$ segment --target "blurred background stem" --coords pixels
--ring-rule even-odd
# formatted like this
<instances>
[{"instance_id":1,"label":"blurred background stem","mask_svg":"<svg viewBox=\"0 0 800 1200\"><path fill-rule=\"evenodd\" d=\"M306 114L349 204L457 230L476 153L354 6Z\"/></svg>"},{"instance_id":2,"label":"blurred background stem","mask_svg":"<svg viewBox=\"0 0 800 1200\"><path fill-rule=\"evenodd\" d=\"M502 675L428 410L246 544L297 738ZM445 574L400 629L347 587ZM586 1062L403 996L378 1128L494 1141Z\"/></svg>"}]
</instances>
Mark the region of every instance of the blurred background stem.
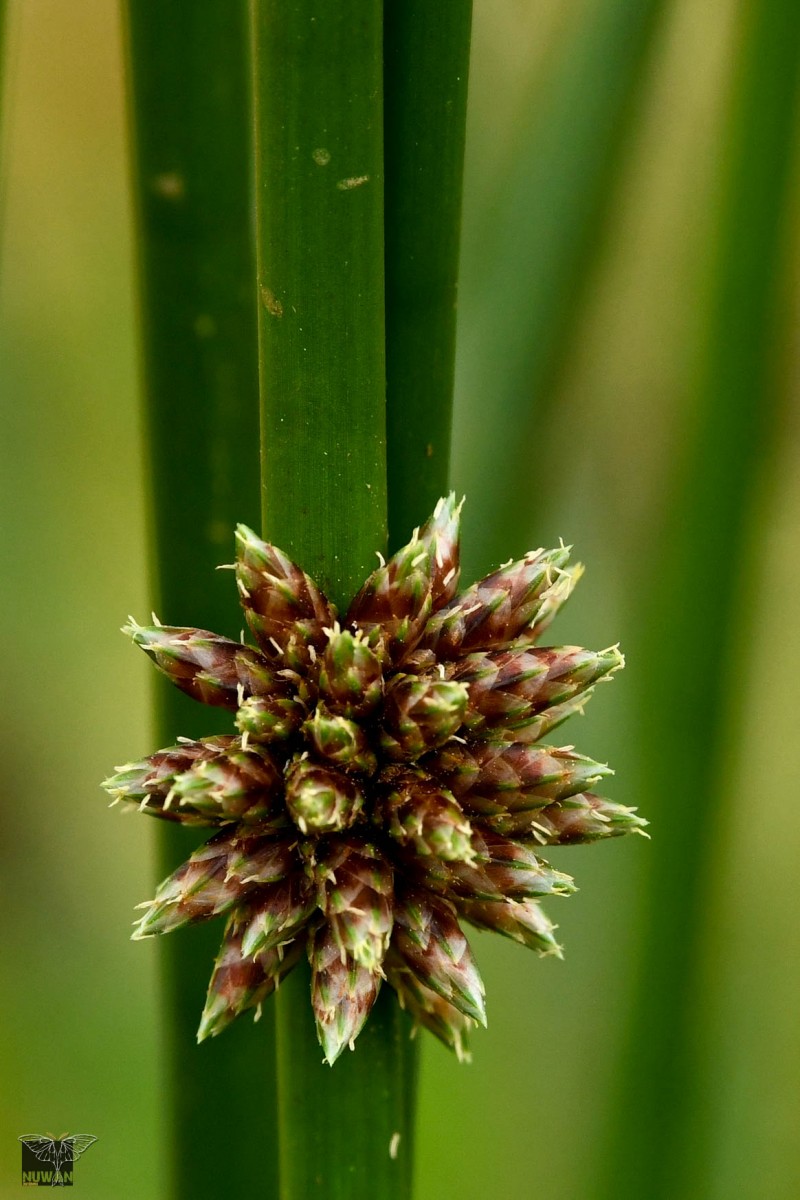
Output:
<instances>
[{"instance_id":1,"label":"blurred background stem","mask_svg":"<svg viewBox=\"0 0 800 1200\"><path fill-rule=\"evenodd\" d=\"M637 118L654 44L671 0L611 0L581 4L550 50L512 130L510 150L465 246L463 285L468 301L462 312L457 361L458 387L469 407L485 405L492 396L492 418L479 429L456 424L454 455L457 476L465 481L470 495L479 495L483 518L466 550L465 566L470 576L483 571L500 556L527 549L531 520L519 498L530 490L531 455L542 450L556 393L556 380L570 359L583 310L582 299L591 281L621 178L631 125ZM526 454L508 453L514 445L525 445ZM538 511L547 503L547 495L539 494Z\"/></svg>"},{"instance_id":2,"label":"blurred background stem","mask_svg":"<svg viewBox=\"0 0 800 1200\"><path fill-rule=\"evenodd\" d=\"M701 1197L709 1194L707 1097L699 1089L707 1078L700 1038L706 1011L703 953L717 845L724 832L727 777L721 755L723 722L738 688L739 663L733 659L734 625L745 580L748 519L776 423L785 321L790 202L800 79L800 10L794 0L747 0L740 12L731 97L705 292L696 308L702 323L700 350L682 451L674 465L672 503L661 530L655 535L643 578L650 581L634 653L646 667L638 706L641 749L648 770L641 789L641 806L653 823L642 942L637 957L637 982L617 1106L613 1109L603 1197Z\"/></svg>"},{"instance_id":3,"label":"blurred background stem","mask_svg":"<svg viewBox=\"0 0 800 1200\"><path fill-rule=\"evenodd\" d=\"M254 523L258 513L258 450L257 334L253 280L255 271L251 209L251 136L247 12L244 0L221 5L214 0L161 0L156 4L130 0L125 6L143 359L147 442L150 466L150 531L156 572L152 583L158 615L167 623L191 624L236 636L240 627L231 575L214 568L232 557L232 530L237 519ZM197 1047L194 1036L220 934L216 925L161 942L169 1105L165 1124L171 1162L172 1196L190 1199L249 1195L258 1179L258 1196L277 1196L274 1137L274 1046L270 1021L238 1027ZM158 689L157 745L214 732L214 715L167 685ZM160 876L172 871L198 839L170 826L158 830Z\"/></svg>"},{"instance_id":4,"label":"blurred background stem","mask_svg":"<svg viewBox=\"0 0 800 1200\"><path fill-rule=\"evenodd\" d=\"M9 50L8 21L7 0L0 0L0 229L5 227L4 217L5 207L5 187L6 173L5 169L6 153L4 134L5 123L4 116L9 94L8 80L11 64ZM0 265L2 262L2 246L0 242Z\"/></svg>"},{"instance_id":5,"label":"blurred background stem","mask_svg":"<svg viewBox=\"0 0 800 1200\"><path fill-rule=\"evenodd\" d=\"M7 11L6 0L0 0L0 147L2 147L2 120L4 101L4 81L6 73L6 61L5 56Z\"/></svg>"}]
</instances>

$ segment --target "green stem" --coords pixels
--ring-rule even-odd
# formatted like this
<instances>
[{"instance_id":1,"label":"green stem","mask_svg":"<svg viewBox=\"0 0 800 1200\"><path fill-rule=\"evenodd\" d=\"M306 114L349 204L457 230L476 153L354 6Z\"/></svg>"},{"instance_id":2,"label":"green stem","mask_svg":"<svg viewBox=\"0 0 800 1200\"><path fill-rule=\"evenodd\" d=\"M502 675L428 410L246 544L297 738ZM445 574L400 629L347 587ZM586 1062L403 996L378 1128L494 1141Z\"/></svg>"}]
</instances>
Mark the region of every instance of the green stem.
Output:
<instances>
[{"instance_id":1,"label":"green stem","mask_svg":"<svg viewBox=\"0 0 800 1200\"><path fill-rule=\"evenodd\" d=\"M266 535L282 543L340 606L347 604L386 542L383 256L382 83L380 5L374 0L362 4L358 21L341 7L310 0L255 0L256 182L262 430L262 508Z\"/></svg>"},{"instance_id":2,"label":"green stem","mask_svg":"<svg viewBox=\"0 0 800 1200\"><path fill-rule=\"evenodd\" d=\"M686 453L679 465L669 520L643 575L654 583L643 614L644 630L638 653L649 683L640 703L640 744L648 772L640 802L654 829L645 906L645 937L618 1103L613 1112L603 1196L610 1198L704 1196L714 1190L703 1172L708 1161L707 1110L696 1056L708 1000L703 988L704 919L725 802L721 731L729 685L740 665L731 659L739 582L743 574L747 522L779 401L776 365L777 333L784 333L781 312L797 123L800 112L800 10L793 0L750 1L743 6L721 195L711 259L710 294Z\"/></svg>"},{"instance_id":3,"label":"green stem","mask_svg":"<svg viewBox=\"0 0 800 1200\"><path fill-rule=\"evenodd\" d=\"M159 613L165 621L238 634L237 606L230 575L214 568L232 558L234 521L254 521L258 510L258 453L257 337L253 281L255 270L252 231L247 19L245 3L218 4L215 0L161 0L157 3L128 0L126 8L145 383L152 498L151 529L157 560L156 596ZM257 1185L261 1196L277 1195L275 1159L267 1140L274 1125L274 1049L269 1022L234 1029L198 1048L194 1037L220 932L217 924L165 940L162 949L170 1093L167 1120L174 1196L200 1200L227 1194L244 1197ZM159 692L158 725L160 744L213 732L214 716L167 686ZM170 872L197 841L170 827L159 831L160 872Z\"/></svg>"},{"instance_id":4,"label":"green stem","mask_svg":"<svg viewBox=\"0 0 800 1200\"><path fill-rule=\"evenodd\" d=\"M384 0L384 35L387 425L390 548L395 549L406 541L413 527L423 523L448 487L456 326L456 298L472 5L471 0L432 5L424 0Z\"/></svg>"},{"instance_id":5,"label":"green stem","mask_svg":"<svg viewBox=\"0 0 800 1200\"><path fill-rule=\"evenodd\" d=\"M264 531L312 574L340 607L345 606L386 544L382 75L382 12L378 0L360 5L357 19L343 7L314 0L254 0L254 28L257 152L256 173ZM333 1069L323 1066L310 1012L307 968L295 971L281 987L276 1003L279 1050L279 1113L281 1192L283 1200L389 1198L407 1195L409 1138L406 1120L407 1039L404 1019L388 989L384 990L353 1055L346 1054ZM396 1157L389 1155L395 1133L400 1135Z\"/></svg>"}]
</instances>

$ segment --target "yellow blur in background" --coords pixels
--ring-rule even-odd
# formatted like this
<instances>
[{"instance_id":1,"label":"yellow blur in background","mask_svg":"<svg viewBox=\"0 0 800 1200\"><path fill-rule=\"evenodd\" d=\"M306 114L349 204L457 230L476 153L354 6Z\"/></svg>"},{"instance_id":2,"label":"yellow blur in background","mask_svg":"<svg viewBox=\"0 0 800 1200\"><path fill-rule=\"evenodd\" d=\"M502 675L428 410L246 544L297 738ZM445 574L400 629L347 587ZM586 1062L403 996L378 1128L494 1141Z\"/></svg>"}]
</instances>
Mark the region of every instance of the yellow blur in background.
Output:
<instances>
[{"instance_id":1,"label":"yellow blur in background","mask_svg":"<svg viewBox=\"0 0 800 1200\"><path fill-rule=\"evenodd\" d=\"M416 1175L418 1200L610 1199L795 1200L800 1193L799 886L800 839L798 710L800 569L797 390L798 187L793 161L775 262L781 276L771 352L753 408L772 414L737 470L747 502L714 542L713 494L696 520L709 526L708 554L732 563L733 590L652 572L674 561L693 521L669 523L685 507L681 463L702 419L702 370L719 261L712 252L724 221L735 96L754 4L707 0L630 4L623 0L477 0L467 150L453 485L467 496L464 532L467 579L509 555L564 537L588 571L556 629L556 640L598 647L620 640L630 665L565 736L617 768L611 798L646 808L654 771L687 817L668 843L634 838L552 856L577 875L579 895L550 905L567 959L539 961L518 946L478 934L473 941L488 991L489 1030L474 1037L472 1066L462 1066L424 1036ZM0 364L4 562L0 956L0 1195L18 1194L20 1133L90 1132L100 1139L75 1172L86 1199L159 1200L167 1136L159 1092L156 947L126 940L134 905L152 893L154 867L149 823L107 812L98 783L114 764L149 750L147 663L117 631L128 613L149 611L121 43L117 7L102 0L19 0L8 7L1 161ZM680 1066L671 1075L658 1056L675 1033L670 1016L648 1023L648 987L641 964L657 960L659 930L669 929L670 897L691 886L691 905L676 908L689 964L674 985ZM700 639L713 600L733 632L704 678L682 644L659 644L658 584ZM676 661L688 680L685 708L663 721L663 748L652 754L639 731ZM646 1136L671 1183L615 1180L625 1139ZM687 772L682 731L689 722L704 737L708 721L709 767L701 782ZM711 721L701 698L719 694ZM658 1112L670 1137L658 1143ZM624 76L626 96L609 100Z\"/></svg>"}]
</instances>

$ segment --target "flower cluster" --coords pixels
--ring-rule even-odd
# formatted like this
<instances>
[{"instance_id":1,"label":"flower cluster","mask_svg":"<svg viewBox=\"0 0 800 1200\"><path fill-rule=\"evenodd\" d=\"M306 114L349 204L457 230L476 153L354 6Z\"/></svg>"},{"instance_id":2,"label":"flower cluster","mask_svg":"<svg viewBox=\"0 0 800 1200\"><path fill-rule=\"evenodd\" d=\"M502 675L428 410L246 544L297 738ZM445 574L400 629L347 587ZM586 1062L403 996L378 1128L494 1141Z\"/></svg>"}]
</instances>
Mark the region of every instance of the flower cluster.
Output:
<instances>
[{"instance_id":1,"label":"flower cluster","mask_svg":"<svg viewBox=\"0 0 800 1200\"><path fill-rule=\"evenodd\" d=\"M552 924L539 905L539 897L573 892L572 879L540 858L541 846L582 842L641 830L645 822L631 810L602 798L592 789L610 770L566 747L543 746L541 739L584 705L594 685L624 664L620 652L534 645L572 589L581 569L567 567L568 549L532 552L459 593L459 507L450 496L404 548L370 575L342 619L313 581L281 552L241 525L237 531L236 583L256 647L193 628L129 625L127 631L179 688L201 702L231 710L238 733L179 743L121 769L103 785L117 801L168 821L214 828L213 836L160 885L133 933L139 939L227 913L227 923L197 1037L216 1035L245 1009L257 1008L305 953L311 964L311 1000L321 1045L330 1064L357 1037L384 981L414 1018L464 1058L469 1027L485 1022L484 989L461 924L494 930L545 954L560 954Z\"/></svg>"}]
</instances>

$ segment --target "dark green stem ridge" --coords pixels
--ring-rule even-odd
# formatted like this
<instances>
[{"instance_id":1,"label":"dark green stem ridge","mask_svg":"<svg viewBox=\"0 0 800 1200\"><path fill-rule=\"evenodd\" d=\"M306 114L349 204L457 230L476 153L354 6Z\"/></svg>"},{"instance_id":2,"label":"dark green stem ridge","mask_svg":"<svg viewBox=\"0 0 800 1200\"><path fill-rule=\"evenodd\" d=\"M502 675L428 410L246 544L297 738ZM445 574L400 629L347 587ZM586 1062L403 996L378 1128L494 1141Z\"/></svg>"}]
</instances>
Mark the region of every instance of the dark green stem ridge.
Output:
<instances>
[{"instance_id":1,"label":"dark green stem ridge","mask_svg":"<svg viewBox=\"0 0 800 1200\"><path fill-rule=\"evenodd\" d=\"M784 321L793 164L800 107L800 10L794 0L747 1L741 11L720 191L710 255L706 307L699 312L701 352L683 457L676 467L674 500L644 576L654 582L643 612L637 660L647 664L648 691L640 697L640 748L648 767L641 798L653 823L651 868L646 882L644 937L617 1103L610 1111L606 1168L598 1194L616 1200L644 1195L659 1200L680 1195L710 1196L714 1186L707 1177L711 1080L697 1056L707 1015L702 940L725 806L722 731L735 666L731 654L743 579L747 577L748 525L761 480L753 465L768 461L780 397L778 370ZM678 776L691 783L676 793L668 780Z\"/></svg>"},{"instance_id":2,"label":"dark green stem ridge","mask_svg":"<svg viewBox=\"0 0 800 1200\"><path fill-rule=\"evenodd\" d=\"M359 6L357 19L349 8L313 0L254 0L259 326L262 427L262 505L265 536L283 547L341 608L351 597L386 545L386 513L381 6L374 0Z\"/></svg>"},{"instance_id":3,"label":"dark green stem ridge","mask_svg":"<svg viewBox=\"0 0 800 1200\"><path fill-rule=\"evenodd\" d=\"M133 149L147 444L150 481L150 536L156 550L155 605L163 619L181 622L191 613L205 627L238 634L237 612L230 602L230 575L213 568L230 559L234 522L254 519L258 511L258 418L256 313L252 287L255 270L251 217L250 109L248 91L247 16L244 2L158 0L157 5L129 0L125 6L127 62ZM169 939L161 946L167 1059L169 1070L167 1126L172 1181L170 1195L201 1200L226 1194L248 1195L257 1179L260 1197L277 1195L276 1154L267 1148L274 1124L274 1049L268 1021L197 1048L194 1037L218 932L199 928L191 938ZM161 743L210 733L207 712L166 684L158 692L158 732ZM159 879L185 857L198 839L170 826L159 833Z\"/></svg>"},{"instance_id":4,"label":"dark green stem ridge","mask_svg":"<svg viewBox=\"0 0 800 1200\"><path fill-rule=\"evenodd\" d=\"M404 542L409 530L422 523L448 489L455 362L456 298L472 8L472 0L457 0L445 5L424 4L421 0L384 0L384 85L386 400L389 547L393 552ZM418 1068L418 1050L407 1047L403 1057L405 1109L402 1126L410 1139L405 1149L406 1188L410 1194L413 1163L414 1102ZM378 1015L385 1021L386 1005Z\"/></svg>"},{"instance_id":5,"label":"dark green stem ridge","mask_svg":"<svg viewBox=\"0 0 800 1200\"><path fill-rule=\"evenodd\" d=\"M256 182L262 435L262 501L264 533L306 569L340 608L345 607L386 546L382 51L382 8L375 0L360 6L357 19L343 7L314 0L257 0L253 3L256 119ZM299 968L282 985L275 1000L279 1050L279 1114L281 1193L285 1200L407 1197L409 1174L409 1028L389 990L383 992L353 1055L345 1054L333 1069L323 1066L309 1011L309 972Z\"/></svg>"},{"instance_id":6,"label":"dark green stem ridge","mask_svg":"<svg viewBox=\"0 0 800 1200\"><path fill-rule=\"evenodd\" d=\"M426 519L448 486L455 350L457 283L472 0L454 0L445 4L431 4L423 0L384 0L384 74L386 339L388 475L390 549L394 550L406 541L409 531Z\"/></svg>"}]
</instances>

